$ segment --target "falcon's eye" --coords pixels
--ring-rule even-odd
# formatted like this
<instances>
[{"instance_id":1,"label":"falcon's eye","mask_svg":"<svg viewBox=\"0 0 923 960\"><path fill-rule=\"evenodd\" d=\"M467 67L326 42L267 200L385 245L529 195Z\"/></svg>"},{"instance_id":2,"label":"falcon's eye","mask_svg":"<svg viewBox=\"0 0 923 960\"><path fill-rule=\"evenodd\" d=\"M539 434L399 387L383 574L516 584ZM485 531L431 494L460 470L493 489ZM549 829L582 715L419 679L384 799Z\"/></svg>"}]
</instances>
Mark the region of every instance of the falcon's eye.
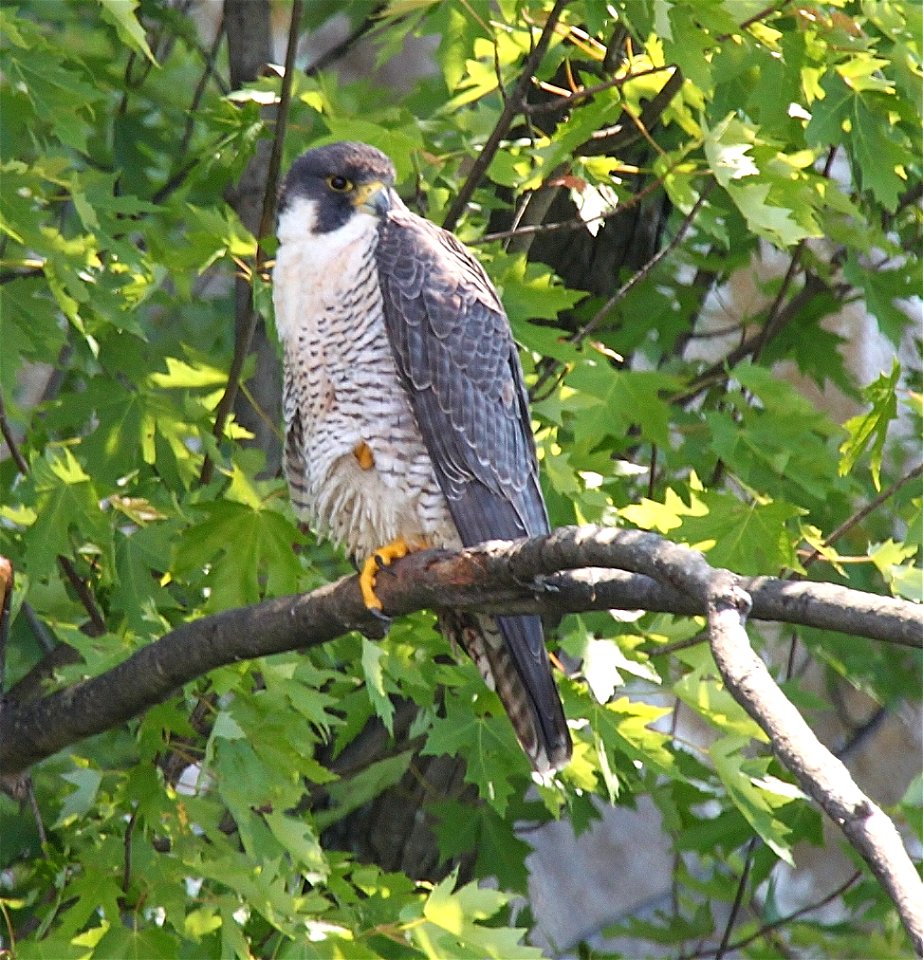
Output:
<instances>
[{"instance_id":1,"label":"falcon's eye","mask_svg":"<svg viewBox=\"0 0 923 960\"><path fill-rule=\"evenodd\" d=\"M326 182L330 189L338 193L344 193L353 189L354 185L348 178L340 175L331 175L326 178Z\"/></svg>"}]
</instances>

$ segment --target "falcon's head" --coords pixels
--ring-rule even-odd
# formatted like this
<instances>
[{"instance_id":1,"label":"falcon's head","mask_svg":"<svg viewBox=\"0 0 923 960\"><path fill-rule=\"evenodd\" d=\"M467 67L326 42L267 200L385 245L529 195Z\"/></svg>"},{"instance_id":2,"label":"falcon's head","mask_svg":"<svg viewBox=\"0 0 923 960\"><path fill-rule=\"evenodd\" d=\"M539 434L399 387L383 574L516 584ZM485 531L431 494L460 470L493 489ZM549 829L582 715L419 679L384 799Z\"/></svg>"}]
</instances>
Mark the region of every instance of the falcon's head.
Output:
<instances>
[{"instance_id":1,"label":"falcon's head","mask_svg":"<svg viewBox=\"0 0 923 960\"><path fill-rule=\"evenodd\" d=\"M384 216L398 201L392 187L395 177L394 165L386 155L374 147L359 142L340 142L308 150L294 162L280 189L278 208L280 240L285 233L292 237L319 236L337 231L359 215Z\"/></svg>"}]
</instances>

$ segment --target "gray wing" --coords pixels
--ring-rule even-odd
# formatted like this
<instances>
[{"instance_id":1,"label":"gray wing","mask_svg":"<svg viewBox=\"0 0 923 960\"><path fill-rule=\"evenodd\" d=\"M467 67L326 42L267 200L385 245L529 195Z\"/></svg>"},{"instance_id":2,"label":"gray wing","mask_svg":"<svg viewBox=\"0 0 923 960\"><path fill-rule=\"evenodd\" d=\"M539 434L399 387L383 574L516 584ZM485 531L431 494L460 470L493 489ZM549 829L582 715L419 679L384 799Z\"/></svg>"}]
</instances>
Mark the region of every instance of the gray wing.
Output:
<instances>
[{"instance_id":1,"label":"gray wing","mask_svg":"<svg viewBox=\"0 0 923 960\"><path fill-rule=\"evenodd\" d=\"M523 375L507 318L495 290L477 260L450 234L401 208L382 223L376 252L386 328L401 381L408 392L424 442L463 544L547 533L549 525L541 492ZM496 623L513 663L519 683L503 668L505 653L485 640L472 653L482 667L489 662L495 685L536 770L558 769L568 762L572 745L544 646L541 622L537 616L496 617Z\"/></svg>"},{"instance_id":2,"label":"gray wing","mask_svg":"<svg viewBox=\"0 0 923 960\"><path fill-rule=\"evenodd\" d=\"M384 303L385 322L401 380L410 395L420 431L464 545L490 540L548 533L548 520L538 481L538 471L521 366L506 316L495 291L476 258L451 235L404 209L393 211L381 227L376 255Z\"/></svg>"}]
</instances>

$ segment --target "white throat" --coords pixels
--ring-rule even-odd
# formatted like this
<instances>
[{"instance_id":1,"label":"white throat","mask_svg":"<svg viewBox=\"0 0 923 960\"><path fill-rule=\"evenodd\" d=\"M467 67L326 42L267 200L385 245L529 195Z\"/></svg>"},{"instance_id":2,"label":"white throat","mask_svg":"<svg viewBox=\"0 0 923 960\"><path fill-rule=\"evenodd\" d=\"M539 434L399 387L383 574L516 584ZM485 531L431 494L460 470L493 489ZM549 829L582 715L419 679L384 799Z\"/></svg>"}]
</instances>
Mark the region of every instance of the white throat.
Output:
<instances>
[{"instance_id":1,"label":"white throat","mask_svg":"<svg viewBox=\"0 0 923 960\"><path fill-rule=\"evenodd\" d=\"M323 297L334 299L360 266L374 244L379 221L373 215L357 211L343 226L326 233L316 233L317 216L316 201L298 198L289 204L279 218L277 234L280 242L273 271L273 296L277 329L282 342L288 341L306 324L310 324L312 314L328 306Z\"/></svg>"}]
</instances>

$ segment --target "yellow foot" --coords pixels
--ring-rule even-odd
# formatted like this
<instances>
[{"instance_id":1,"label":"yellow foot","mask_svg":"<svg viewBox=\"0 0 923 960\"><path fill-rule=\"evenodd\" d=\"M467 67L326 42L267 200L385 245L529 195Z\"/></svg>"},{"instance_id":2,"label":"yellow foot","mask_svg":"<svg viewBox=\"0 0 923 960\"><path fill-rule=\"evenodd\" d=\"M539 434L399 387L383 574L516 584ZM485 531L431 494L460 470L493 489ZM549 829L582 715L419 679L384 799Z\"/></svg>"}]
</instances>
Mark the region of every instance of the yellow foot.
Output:
<instances>
[{"instance_id":1,"label":"yellow foot","mask_svg":"<svg viewBox=\"0 0 923 960\"><path fill-rule=\"evenodd\" d=\"M371 610L382 610L382 604L374 590L376 577L381 568L405 556L413 549L403 538L398 538L390 543L379 548L370 555L363 565L360 575L360 587L365 605Z\"/></svg>"}]
</instances>

